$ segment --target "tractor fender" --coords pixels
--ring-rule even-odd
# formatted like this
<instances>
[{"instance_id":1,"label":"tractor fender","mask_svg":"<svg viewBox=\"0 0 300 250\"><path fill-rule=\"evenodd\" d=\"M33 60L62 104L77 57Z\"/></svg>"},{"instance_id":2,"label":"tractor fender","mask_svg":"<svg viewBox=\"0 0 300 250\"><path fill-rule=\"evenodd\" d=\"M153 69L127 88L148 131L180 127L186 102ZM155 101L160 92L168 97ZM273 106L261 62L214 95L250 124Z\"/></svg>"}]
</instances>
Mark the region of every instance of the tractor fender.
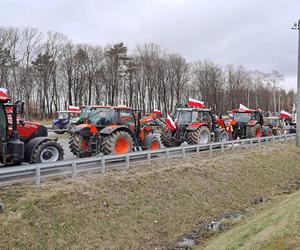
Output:
<instances>
[{"instance_id":1,"label":"tractor fender","mask_svg":"<svg viewBox=\"0 0 300 250\"><path fill-rule=\"evenodd\" d=\"M96 133L98 131L96 127L94 125L90 124L81 124L77 126L76 126L74 130L74 134L75 133L82 135L84 137L89 137Z\"/></svg>"},{"instance_id":2,"label":"tractor fender","mask_svg":"<svg viewBox=\"0 0 300 250\"><path fill-rule=\"evenodd\" d=\"M113 133L118 130L122 130L128 132L134 139L134 136L132 132L128 127L121 125L110 125L104 128L105 129L100 130L100 135L109 135Z\"/></svg>"},{"instance_id":3,"label":"tractor fender","mask_svg":"<svg viewBox=\"0 0 300 250\"><path fill-rule=\"evenodd\" d=\"M206 123L200 122L194 122L190 124L189 125L186 129L188 131L194 131L198 129L199 127L204 126L208 127L209 129L209 127Z\"/></svg>"},{"instance_id":4,"label":"tractor fender","mask_svg":"<svg viewBox=\"0 0 300 250\"><path fill-rule=\"evenodd\" d=\"M248 127L249 126L253 126L257 124L259 122L256 120L251 120L247 122Z\"/></svg>"},{"instance_id":5,"label":"tractor fender","mask_svg":"<svg viewBox=\"0 0 300 250\"><path fill-rule=\"evenodd\" d=\"M27 143L25 145L24 157L24 161L29 162L31 162L32 156L33 153L36 147L40 144L46 141L57 141L57 138L56 140L50 139L47 137L37 137L31 140Z\"/></svg>"}]
</instances>

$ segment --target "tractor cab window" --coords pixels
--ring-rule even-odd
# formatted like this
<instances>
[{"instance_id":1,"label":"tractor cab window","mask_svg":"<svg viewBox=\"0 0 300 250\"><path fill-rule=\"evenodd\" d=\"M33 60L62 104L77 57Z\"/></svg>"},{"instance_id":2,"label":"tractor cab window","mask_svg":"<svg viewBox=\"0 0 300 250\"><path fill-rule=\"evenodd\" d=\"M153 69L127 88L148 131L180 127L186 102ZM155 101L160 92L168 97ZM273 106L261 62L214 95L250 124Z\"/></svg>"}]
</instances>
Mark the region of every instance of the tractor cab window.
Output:
<instances>
[{"instance_id":1,"label":"tractor cab window","mask_svg":"<svg viewBox=\"0 0 300 250\"><path fill-rule=\"evenodd\" d=\"M97 126L103 126L108 125L112 123L113 113L114 115L114 110L109 108L94 108L96 109L91 109L87 111L87 115L89 122L96 125Z\"/></svg>"},{"instance_id":2,"label":"tractor cab window","mask_svg":"<svg viewBox=\"0 0 300 250\"><path fill-rule=\"evenodd\" d=\"M192 121L192 117L197 117L198 115L197 113L193 114L192 115L192 111L186 110L178 110L174 115L175 121L179 123L190 123Z\"/></svg>"},{"instance_id":3,"label":"tractor cab window","mask_svg":"<svg viewBox=\"0 0 300 250\"><path fill-rule=\"evenodd\" d=\"M67 112L59 112L58 115L58 119L68 119L68 117L69 117Z\"/></svg>"},{"instance_id":4,"label":"tractor cab window","mask_svg":"<svg viewBox=\"0 0 300 250\"><path fill-rule=\"evenodd\" d=\"M233 114L233 118L235 121L245 123L249 121L249 119L250 121L252 116L251 113L242 112L238 112Z\"/></svg>"},{"instance_id":5,"label":"tractor cab window","mask_svg":"<svg viewBox=\"0 0 300 250\"><path fill-rule=\"evenodd\" d=\"M121 109L119 112L119 119L121 123L132 124L136 123L135 122L134 116L132 110L126 109Z\"/></svg>"},{"instance_id":6,"label":"tractor cab window","mask_svg":"<svg viewBox=\"0 0 300 250\"><path fill-rule=\"evenodd\" d=\"M4 106L2 105L0 105L0 137L2 141L6 141L7 133L7 121L6 112L5 114Z\"/></svg>"}]
</instances>

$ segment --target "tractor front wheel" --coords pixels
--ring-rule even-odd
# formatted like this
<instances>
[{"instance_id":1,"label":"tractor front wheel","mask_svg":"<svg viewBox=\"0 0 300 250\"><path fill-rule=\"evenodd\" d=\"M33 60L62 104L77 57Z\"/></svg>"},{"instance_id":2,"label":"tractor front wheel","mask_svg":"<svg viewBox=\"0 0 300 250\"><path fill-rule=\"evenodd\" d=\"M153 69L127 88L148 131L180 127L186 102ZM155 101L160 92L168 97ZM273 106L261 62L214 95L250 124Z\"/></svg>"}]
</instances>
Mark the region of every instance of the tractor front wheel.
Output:
<instances>
[{"instance_id":1,"label":"tractor front wheel","mask_svg":"<svg viewBox=\"0 0 300 250\"><path fill-rule=\"evenodd\" d=\"M89 150L89 139L84 137L81 135L77 133L73 133L70 137L69 144L70 151L76 156L77 156L80 158L88 157L92 155L91 151L90 153Z\"/></svg>"},{"instance_id":2,"label":"tractor front wheel","mask_svg":"<svg viewBox=\"0 0 300 250\"><path fill-rule=\"evenodd\" d=\"M64 155L63 149L61 145L54 141L45 141L41 143L33 150L32 156L31 163L41 163L54 162L62 160Z\"/></svg>"},{"instance_id":3,"label":"tractor front wheel","mask_svg":"<svg viewBox=\"0 0 300 250\"><path fill-rule=\"evenodd\" d=\"M201 127L194 131L190 131L188 134L187 139L187 143L192 145L201 144L206 144L210 143L211 139L211 134L209 128L205 126L201 126Z\"/></svg>"},{"instance_id":4,"label":"tractor front wheel","mask_svg":"<svg viewBox=\"0 0 300 250\"><path fill-rule=\"evenodd\" d=\"M282 132L282 128L280 127L276 128L274 131L274 135L280 135L284 132Z\"/></svg>"},{"instance_id":5,"label":"tractor front wheel","mask_svg":"<svg viewBox=\"0 0 300 250\"><path fill-rule=\"evenodd\" d=\"M262 130L261 125L257 123L256 125L252 126L247 126L246 131L246 138L260 138L262 135Z\"/></svg>"},{"instance_id":6,"label":"tractor front wheel","mask_svg":"<svg viewBox=\"0 0 300 250\"><path fill-rule=\"evenodd\" d=\"M101 147L101 152L106 155L111 154L123 154L131 152L133 148L133 140L130 134L124 131L117 131L105 137L104 137L101 142L100 149Z\"/></svg>"},{"instance_id":7,"label":"tractor front wheel","mask_svg":"<svg viewBox=\"0 0 300 250\"><path fill-rule=\"evenodd\" d=\"M224 142L228 141L229 137L227 132L223 129L222 129L216 133L215 136L215 142Z\"/></svg>"},{"instance_id":8,"label":"tractor front wheel","mask_svg":"<svg viewBox=\"0 0 300 250\"><path fill-rule=\"evenodd\" d=\"M161 131L160 136L162 144L166 147L173 147L180 146L181 143L172 139L172 134L170 130L165 130L165 129L164 127Z\"/></svg>"},{"instance_id":9,"label":"tractor front wheel","mask_svg":"<svg viewBox=\"0 0 300 250\"><path fill-rule=\"evenodd\" d=\"M152 134L147 136L146 137L143 144L143 148L147 150L156 150L160 149L162 145L161 146L161 142L158 136Z\"/></svg>"}]
</instances>

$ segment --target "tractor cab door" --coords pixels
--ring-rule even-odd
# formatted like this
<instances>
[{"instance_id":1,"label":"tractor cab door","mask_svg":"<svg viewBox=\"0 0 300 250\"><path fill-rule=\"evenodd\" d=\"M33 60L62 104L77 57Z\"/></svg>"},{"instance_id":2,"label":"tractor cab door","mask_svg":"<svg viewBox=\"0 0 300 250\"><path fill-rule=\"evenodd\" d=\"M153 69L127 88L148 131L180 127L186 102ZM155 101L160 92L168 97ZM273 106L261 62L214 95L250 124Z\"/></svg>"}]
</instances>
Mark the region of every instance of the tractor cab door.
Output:
<instances>
[{"instance_id":1,"label":"tractor cab door","mask_svg":"<svg viewBox=\"0 0 300 250\"><path fill-rule=\"evenodd\" d=\"M0 136L1 142L5 142L7 139L7 127L8 123L6 114L4 105L2 104L0 104Z\"/></svg>"},{"instance_id":2,"label":"tractor cab door","mask_svg":"<svg viewBox=\"0 0 300 250\"><path fill-rule=\"evenodd\" d=\"M4 143L7 141L7 129L8 123L6 114L4 105L2 104L4 103L0 103L0 159L2 163L5 163L6 159L5 154L6 156L6 148Z\"/></svg>"},{"instance_id":3,"label":"tractor cab door","mask_svg":"<svg viewBox=\"0 0 300 250\"><path fill-rule=\"evenodd\" d=\"M262 115L258 112L253 112L251 116L251 120L255 120L258 121L258 122L261 126L263 123L263 119Z\"/></svg>"},{"instance_id":4,"label":"tractor cab door","mask_svg":"<svg viewBox=\"0 0 300 250\"><path fill-rule=\"evenodd\" d=\"M135 114L133 110L129 109L121 109L117 112L118 114L118 120L121 124L127 126L134 134L136 131L136 119L138 119L139 118L135 118Z\"/></svg>"}]
</instances>

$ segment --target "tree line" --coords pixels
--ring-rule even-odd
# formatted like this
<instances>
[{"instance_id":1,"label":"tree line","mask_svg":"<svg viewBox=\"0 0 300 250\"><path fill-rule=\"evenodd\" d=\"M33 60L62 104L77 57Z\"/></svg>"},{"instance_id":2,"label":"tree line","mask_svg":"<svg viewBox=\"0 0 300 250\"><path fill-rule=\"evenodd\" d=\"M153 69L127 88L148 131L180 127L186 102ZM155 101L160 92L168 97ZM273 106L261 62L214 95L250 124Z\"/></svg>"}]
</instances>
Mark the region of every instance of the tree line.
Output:
<instances>
[{"instance_id":1,"label":"tree line","mask_svg":"<svg viewBox=\"0 0 300 250\"><path fill-rule=\"evenodd\" d=\"M0 85L8 89L9 96L14 100L23 100L25 104L27 115L41 118L52 117L55 112L66 108L70 105L80 106L97 104L104 105L127 105L134 108L139 108L147 112L157 109L161 110L165 113L172 111L175 106L185 103L189 97L204 101L217 112L224 112L238 107L241 102L251 108L258 108L268 111L292 110L294 100L294 91L284 89L281 85L284 81L283 75L276 71L268 73L257 71L252 71L238 65L220 65L208 60L198 60L194 62L188 62L184 57L177 53L170 53L159 45L151 43L136 46L133 52L129 54L127 48L122 42L104 46L97 46L85 44L76 44L60 33L54 32L43 32L33 28L27 27L22 29L16 28L0 28Z\"/></svg>"}]
</instances>

